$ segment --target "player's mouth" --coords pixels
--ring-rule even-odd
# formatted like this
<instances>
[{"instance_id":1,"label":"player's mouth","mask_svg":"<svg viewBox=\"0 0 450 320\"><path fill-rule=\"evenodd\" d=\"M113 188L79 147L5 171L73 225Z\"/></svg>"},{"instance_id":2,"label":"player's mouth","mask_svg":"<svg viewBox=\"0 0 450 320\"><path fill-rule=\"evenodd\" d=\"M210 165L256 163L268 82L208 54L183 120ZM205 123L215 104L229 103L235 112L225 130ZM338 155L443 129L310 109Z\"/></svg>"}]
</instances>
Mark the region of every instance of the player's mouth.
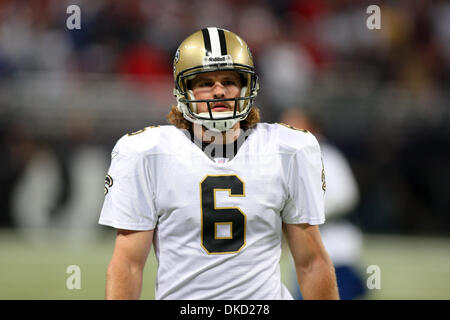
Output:
<instances>
[{"instance_id":1,"label":"player's mouth","mask_svg":"<svg viewBox=\"0 0 450 320\"><path fill-rule=\"evenodd\" d=\"M220 103L216 103L212 105L211 110L213 112L229 111L230 109L226 104Z\"/></svg>"}]
</instances>

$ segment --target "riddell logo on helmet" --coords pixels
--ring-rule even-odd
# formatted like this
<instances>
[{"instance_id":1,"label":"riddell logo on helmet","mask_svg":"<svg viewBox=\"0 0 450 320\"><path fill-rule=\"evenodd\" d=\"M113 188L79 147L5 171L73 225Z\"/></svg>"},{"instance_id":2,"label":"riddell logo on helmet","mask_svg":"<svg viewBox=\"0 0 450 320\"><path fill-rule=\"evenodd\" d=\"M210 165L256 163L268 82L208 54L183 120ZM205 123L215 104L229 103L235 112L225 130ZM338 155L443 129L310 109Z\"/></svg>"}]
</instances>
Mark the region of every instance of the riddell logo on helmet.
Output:
<instances>
[{"instance_id":1,"label":"riddell logo on helmet","mask_svg":"<svg viewBox=\"0 0 450 320\"><path fill-rule=\"evenodd\" d=\"M209 61L212 62L224 62L226 59L226 57L224 56L220 57L209 57Z\"/></svg>"},{"instance_id":2,"label":"riddell logo on helmet","mask_svg":"<svg viewBox=\"0 0 450 320\"><path fill-rule=\"evenodd\" d=\"M207 65L221 63L225 63L227 64L232 63L232 59L230 55L225 55L223 56L205 56L203 60L203 65Z\"/></svg>"}]
</instances>

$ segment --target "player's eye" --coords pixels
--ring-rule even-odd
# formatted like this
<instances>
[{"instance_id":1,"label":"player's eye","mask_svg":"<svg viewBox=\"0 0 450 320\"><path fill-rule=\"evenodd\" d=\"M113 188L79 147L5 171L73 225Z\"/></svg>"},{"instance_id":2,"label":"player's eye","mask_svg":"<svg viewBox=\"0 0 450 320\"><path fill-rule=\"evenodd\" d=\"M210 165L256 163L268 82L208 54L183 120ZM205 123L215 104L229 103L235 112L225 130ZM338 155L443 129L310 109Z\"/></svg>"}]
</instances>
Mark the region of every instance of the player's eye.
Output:
<instances>
[{"instance_id":1,"label":"player's eye","mask_svg":"<svg viewBox=\"0 0 450 320\"><path fill-rule=\"evenodd\" d=\"M213 86L213 82L209 80L200 80L197 84L196 86L201 87L209 87Z\"/></svg>"},{"instance_id":2,"label":"player's eye","mask_svg":"<svg viewBox=\"0 0 450 320\"><path fill-rule=\"evenodd\" d=\"M225 86L237 86L238 82L237 84L237 81L233 80L225 80L221 83Z\"/></svg>"}]
</instances>

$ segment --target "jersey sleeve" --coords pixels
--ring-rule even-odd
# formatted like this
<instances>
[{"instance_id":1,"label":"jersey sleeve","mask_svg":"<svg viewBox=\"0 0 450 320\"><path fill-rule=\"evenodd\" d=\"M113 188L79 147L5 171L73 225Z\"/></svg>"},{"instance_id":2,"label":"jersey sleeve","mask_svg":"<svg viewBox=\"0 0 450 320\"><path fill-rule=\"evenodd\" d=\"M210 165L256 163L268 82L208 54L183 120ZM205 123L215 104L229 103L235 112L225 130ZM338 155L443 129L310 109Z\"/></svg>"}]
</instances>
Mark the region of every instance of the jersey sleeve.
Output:
<instances>
[{"instance_id":1,"label":"jersey sleeve","mask_svg":"<svg viewBox=\"0 0 450 320\"><path fill-rule=\"evenodd\" d=\"M99 224L105 225L120 229L135 230L153 230L157 222L157 217L154 205L154 193L152 188L150 172L144 153L136 151L126 145L127 140L125 136L113 147L111 164L105 182L105 199L100 215Z\"/></svg>"},{"instance_id":2,"label":"jersey sleeve","mask_svg":"<svg viewBox=\"0 0 450 320\"><path fill-rule=\"evenodd\" d=\"M287 180L289 194L282 212L282 218L284 223L292 224L307 223L313 225L321 224L325 222L324 207L325 183L325 177L320 147L315 137L310 133L306 133L308 136L307 143L296 151L291 157Z\"/></svg>"}]
</instances>

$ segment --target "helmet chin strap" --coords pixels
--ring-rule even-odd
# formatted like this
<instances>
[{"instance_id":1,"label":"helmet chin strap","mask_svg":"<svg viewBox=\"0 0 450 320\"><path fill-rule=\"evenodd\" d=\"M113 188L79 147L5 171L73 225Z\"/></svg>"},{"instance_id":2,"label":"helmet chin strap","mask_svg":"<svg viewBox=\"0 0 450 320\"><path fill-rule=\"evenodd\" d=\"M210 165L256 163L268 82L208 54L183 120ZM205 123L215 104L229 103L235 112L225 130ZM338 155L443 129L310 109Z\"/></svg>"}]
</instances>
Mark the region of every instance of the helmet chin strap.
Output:
<instances>
[{"instance_id":1,"label":"helmet chin strap","mask_svg":"<svg viewBox=\"0 0 450 320\"><path fill-rule=\"evenodd\" d=\"M228 130L232 128L235 124L244 119L238 119L220 120L220 116L221 117L227 116L220 114L225 113L229 115L234 113L232 112L214 112L213 117L218 120L202 120L196 119L191 116L186 112L183 113L184 118L193 123L199 124L210 130L214 132L223 132ZM199 116L205 116L209 117L209 112L201 113L200 112Z\"/></svg>"},{"instance_id":2,"label":"helmet chin strap","mask_svg":"<svg viewBox=\"0 0 450 320\"><path fill-rule=\"evenodd\" d=\"M202 125L208 129L209 130L216 132L223 132L228 130L232 128L235 124L241 120L242 119L232 119L228 120L202 120ZM217 117L217 113L212 113L215 118ZM202 113L199 115L210 115L207 113Z\"/></svg>"}]
</instances>

